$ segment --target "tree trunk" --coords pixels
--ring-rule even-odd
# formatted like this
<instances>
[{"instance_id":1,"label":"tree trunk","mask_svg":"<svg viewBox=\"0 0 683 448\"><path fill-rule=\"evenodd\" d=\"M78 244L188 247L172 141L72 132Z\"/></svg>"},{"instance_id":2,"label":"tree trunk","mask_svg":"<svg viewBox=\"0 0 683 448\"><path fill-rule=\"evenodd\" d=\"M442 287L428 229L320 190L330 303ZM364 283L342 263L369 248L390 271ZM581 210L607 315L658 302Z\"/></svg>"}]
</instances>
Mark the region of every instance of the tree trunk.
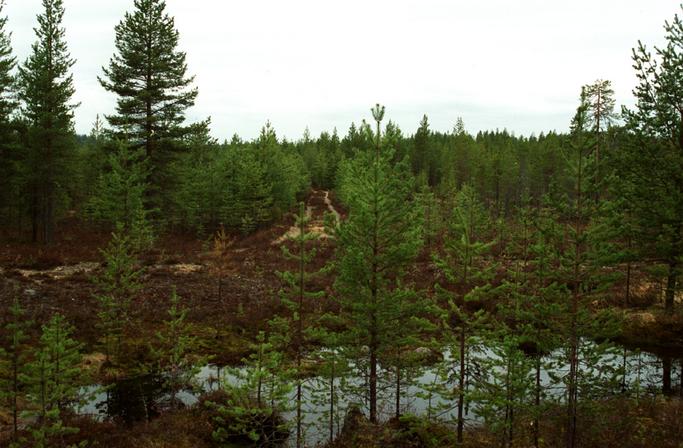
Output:
<instances>
[{"instance_id":1,"label":"tree trunk","mask_svg":"<svg viewBox=\"0 0 683 448\"><path fill-rule=\"evenodd\" d=\"M335 360L333 357L332 364L331 376L330 385L330 409L329 414L330 412L329 421L329 441L331 444L334 439L334 413L335 391L334 385L335 383Z\"/></svg>"},{"instance_id":2,"label":"tree trunk","mask_svg":"<svg viewBox=\"0 0 683 448\"><path fill-rule=\"evenodd\" d=\"M370 406L370 422L374 424L378 423L377 414L377 352L376 346L377 336L376 331L371 331L371 338L369 350L370 360L369 394ZM373 316L372 322L373 328L376 326L376 317Z\"/></svg>"},{"instance_id":3,"label":"tree trunk","mask_svg":"<svg viewBox=\"0 0 683 448\"><path fill-rule=\"evenodd\" d=\"M401 375L400 360L398 361L396 368L396 387L395 410L395 416L397 420L400 418L400 405L401 383ZM400 356L399 354L399 360Z\"/></svg>"},{"instance_id":4,"label":"tree trunk","mask_svg":"<svg viewBox=\"0 0 683 448\"><path fill-rule=\"evenodd\" d=\"M678 278L678 260L674 257L668 264L667 284L666 288L665 297L665 310L668 312L672 312L674 308L675 295Z\"/></svg>"},{"instance_id":5,"label":"tree trunk","mask_svg":"<svg viewBox=\"0 0 683 448\"><path fill-rule=\"evenodd\" d=\"M13 429L13 433L15 440L18 434L18 405L17 400L19 392L19 365L18 347L16 342L13 347L12 362L12 409ZM13 331L17 331L16 329Z\"/></svg>"},{"instance_id":6,"label":"tree trunk","mask_svg":"<svg viewBox=\"0 0 683 448\"><path fill-rule=\"evenodd\" d=\"M630 295L631 273L631 268L632 270L631 261L627 262L626 278L625 293L625 306L629 306L630 302Z\"/></svg>"},{"instance_id":7,"label":"tree trunk","mask_svg":"<svg viewBox=\"0 0 683 448\"><path fill-rule=\"evenodd\" d=\"M539 448L540 446L539 441L540 443L540 421L539 414L540 406L541 384L540 377L541 379L541 354L536 354L536 359L535 392L534 403L535 407L534 426L533 436L534 440L534 448Z\"/></svg>"},{"instance_id":8,"label":"tree trunk","mask_svg":"<svg viewBox=\"0 0 683 448\"><path fill-rule=\"evenodd\" d=\"M465 336L466 336L464 323L461 324L460 339L460 360L459 373L458 396L458 401L457 406L458 410L457 425L457 441L456 446L461 447L463 443L464 417L463 413L464 407L465 370L465 347L466 349Z\"/></svg>"}]
</instances>

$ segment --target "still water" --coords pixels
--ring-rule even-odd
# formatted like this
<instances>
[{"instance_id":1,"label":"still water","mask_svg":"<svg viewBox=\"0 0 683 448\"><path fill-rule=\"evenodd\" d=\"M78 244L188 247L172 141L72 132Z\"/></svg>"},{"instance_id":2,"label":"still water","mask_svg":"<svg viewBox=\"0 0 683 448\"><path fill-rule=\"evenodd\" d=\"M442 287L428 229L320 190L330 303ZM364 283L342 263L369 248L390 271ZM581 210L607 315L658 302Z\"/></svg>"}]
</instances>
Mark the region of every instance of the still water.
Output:
<instances>
[{"instance_id":1,"label":"still water","mask_svg":"<svg viewBox=\"0 0 683 448\"><path fill-rule=\"evenodd\" d=\"M627 393L631 396L680 393L683 380L681 373L682 358L656 355L648 352L634 351L618 346L580 365L581 376L590 376L605 386L599 391L604 395ZM125 424L152 419L160 413L169 402L170 394L162 375L147 375L115 382L105 389L98 384L82 389L89 400L77 409L80 414L99 419L112 419ZM410 384L403 387L401 401L402 412L424 415L451 422L456 416L455 403L435 393L426 392L429 386L444 382L443 372L434 367L426 367L415 372ZM329 397L330 379L312 377L305 380L303 387L303 404L306 439L309 443L324 441L329 437L330 412ZM186 406L195 404L202 393L218 390L222 383L236 383L235 370L207 364L195 377L197 388L180 391L176 398ZM540 370L540 378L545 400L562 401L565 388L561 380L568 370L563 354L558 350L545 357ZM340 432L346 410L352 403L366 409L367 399L356 391L364 391L365 377L357 376L344 379L343 384L336 380L335 388L338 392L332 419L335 433ZM494 362L499 356L488 347L475 347L469 353L469 366L468 381L495 381L492 377L496 370L503 369ZM395 414L395 389L391 379L380 386L378 409L381 419L388 419ZM468 402L465 410L468 424L475 424L482 420L476 398ZM293 419L295 415L293 408L284 413L285 419ZM448 363L457 371L457 360ZM446 361L452 361L447 350L444 356ZM294 402L295 392L292 390L290 403ZM584 348L592 348L592 343L584 344Z\"/></svg>"}]
</instances>

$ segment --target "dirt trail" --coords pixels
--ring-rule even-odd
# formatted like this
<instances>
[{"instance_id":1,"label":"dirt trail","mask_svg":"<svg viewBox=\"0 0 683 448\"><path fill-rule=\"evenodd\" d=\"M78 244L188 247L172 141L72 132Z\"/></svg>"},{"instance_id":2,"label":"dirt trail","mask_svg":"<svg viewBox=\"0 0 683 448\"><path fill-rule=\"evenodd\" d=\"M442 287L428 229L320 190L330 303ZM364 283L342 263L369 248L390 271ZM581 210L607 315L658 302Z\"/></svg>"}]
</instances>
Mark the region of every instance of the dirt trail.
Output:
<instances>
[{"instance_id":1,"label":"dirt trail","mask_svg":"<svg viewBox=\"0 0 683 448\"><path fill-rule=\"evenodd\" d=\"M341 218L340 214L335 208L331 201L329 191L323 190L313 190L311 195L308 200L308 205L306 209L306 216L309 221L307 227L307 231L316 234L320 238L327 238L330 236L325 232L324 217L326 212L330 212L334 217L335 221L335 225L339 225ZM292 226L282 235L270 244L277 245L281 244L289 239L296 239L299 235L300 231L297 226Z\"/></svg>"},{"instance_id":2,"label":"dirt trail","mask_svg":"<svg viewBox=\"0 0 683 448\"><path fill-rule=\"evenodd\" d=\"M341 219L340 214L334 207L330 198L329 197L329 191L325 191L325 195L324 199L325 203L327 206L329 211L334 215L335 219L335 226L339 226Z\"/></svg>"},{"instance_id":3,"label":"dirt trail","mask_svg":"<svg viewBox=\"0 0 683 448\"><path fill-rule=\"evenodd\" d=\"M100 263L94 262L83 262L78 264L61 266L51 269L44 270L22 269L17 269L17 272L26 278L37 276L47 276L55 280L60 280L80 273L89 274L100 267Z\"/></svg>"}]
</instances>

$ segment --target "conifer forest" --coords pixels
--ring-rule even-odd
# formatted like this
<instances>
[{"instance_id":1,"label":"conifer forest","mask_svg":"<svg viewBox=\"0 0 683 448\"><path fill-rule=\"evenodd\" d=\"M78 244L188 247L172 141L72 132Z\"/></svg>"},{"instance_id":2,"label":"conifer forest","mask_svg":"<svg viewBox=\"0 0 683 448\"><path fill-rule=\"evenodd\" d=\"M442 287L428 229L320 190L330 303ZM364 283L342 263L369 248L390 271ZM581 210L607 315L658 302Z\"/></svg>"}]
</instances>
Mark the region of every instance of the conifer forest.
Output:
<instances>
[{"instance_id":1,"label":"conifer forest","mask_svg":"<svg viewBox=\"0 0 683 448\"><path fill-rule=\"evenodd\" d=\"M672 5L672 15L660 26L660 42L628 42L622 50L636 83L630 100L617 97L612 79L575 86L575 100L565 130L520 134L502 129L468 132L467 115L448 117L452 128L440 131L426 114L413 127L401 129L392 117L392 106L371 98L354 122L313 135L302 121L300 138L284 138L275 122L265 121L256 138L217 139L210 118L191 119L189 112L202 92L195 76L213 68L188 65L181 27L164 0L133 0L110 34L116 46L93 82L113 103L103 106L88 135L76 131L76 62L67 43L69 0L42 0L27 58L16 55L6 0L0 1L0 447L16 448L441 447L683 448L683 6Z\"/></svg>"}]
</instances>

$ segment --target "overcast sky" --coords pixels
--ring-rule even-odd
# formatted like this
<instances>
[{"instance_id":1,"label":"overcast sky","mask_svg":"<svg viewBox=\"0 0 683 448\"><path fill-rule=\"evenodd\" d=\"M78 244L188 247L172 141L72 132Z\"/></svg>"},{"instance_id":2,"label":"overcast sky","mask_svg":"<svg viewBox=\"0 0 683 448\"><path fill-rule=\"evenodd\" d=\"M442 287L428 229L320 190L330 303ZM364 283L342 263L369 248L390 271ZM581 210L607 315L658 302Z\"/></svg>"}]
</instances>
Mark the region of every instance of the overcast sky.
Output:
<instances>
[{"instance_id":1,"label":"overcast sky","mask_svg":"<svg viewBox=\"0 0 683 448\"><path fill-rule=\"evenodd\" d=\"M190 73L195 75L199 93L196 106L187 113L192 121L211 116L213 136L222 139L237 133L244 138L254 138L265 121L270 119L279 135L298 140L307 125L314 135L336 127L344 135L351 122L370 117L369 108L377 102L387 105L387 117L398 123L406 134L413 134L422 115L427 113L432 129L448 131L461 115L468 131L503 128L525 135L551 130L566 130L577 104L580 87L599 78L612 80L618 104L631 104L635 78L629 56L638 39L649 45L663 43L663 23L680 11L679 0L261 0L239 1L211 0L167 0L167 11L176 18L181 49L187 52ZM88 133L97 114L112 113L115 99L96 82L114 51L114 27L133 6L133 0L64 0L67 38L71 54L77 61L73 69L77 99L81 104L76 113L77 132ZM30 51L36 14L40 12L42 0L6 0L14 50L22 62Z\"/></svg>"}]
</instances>

